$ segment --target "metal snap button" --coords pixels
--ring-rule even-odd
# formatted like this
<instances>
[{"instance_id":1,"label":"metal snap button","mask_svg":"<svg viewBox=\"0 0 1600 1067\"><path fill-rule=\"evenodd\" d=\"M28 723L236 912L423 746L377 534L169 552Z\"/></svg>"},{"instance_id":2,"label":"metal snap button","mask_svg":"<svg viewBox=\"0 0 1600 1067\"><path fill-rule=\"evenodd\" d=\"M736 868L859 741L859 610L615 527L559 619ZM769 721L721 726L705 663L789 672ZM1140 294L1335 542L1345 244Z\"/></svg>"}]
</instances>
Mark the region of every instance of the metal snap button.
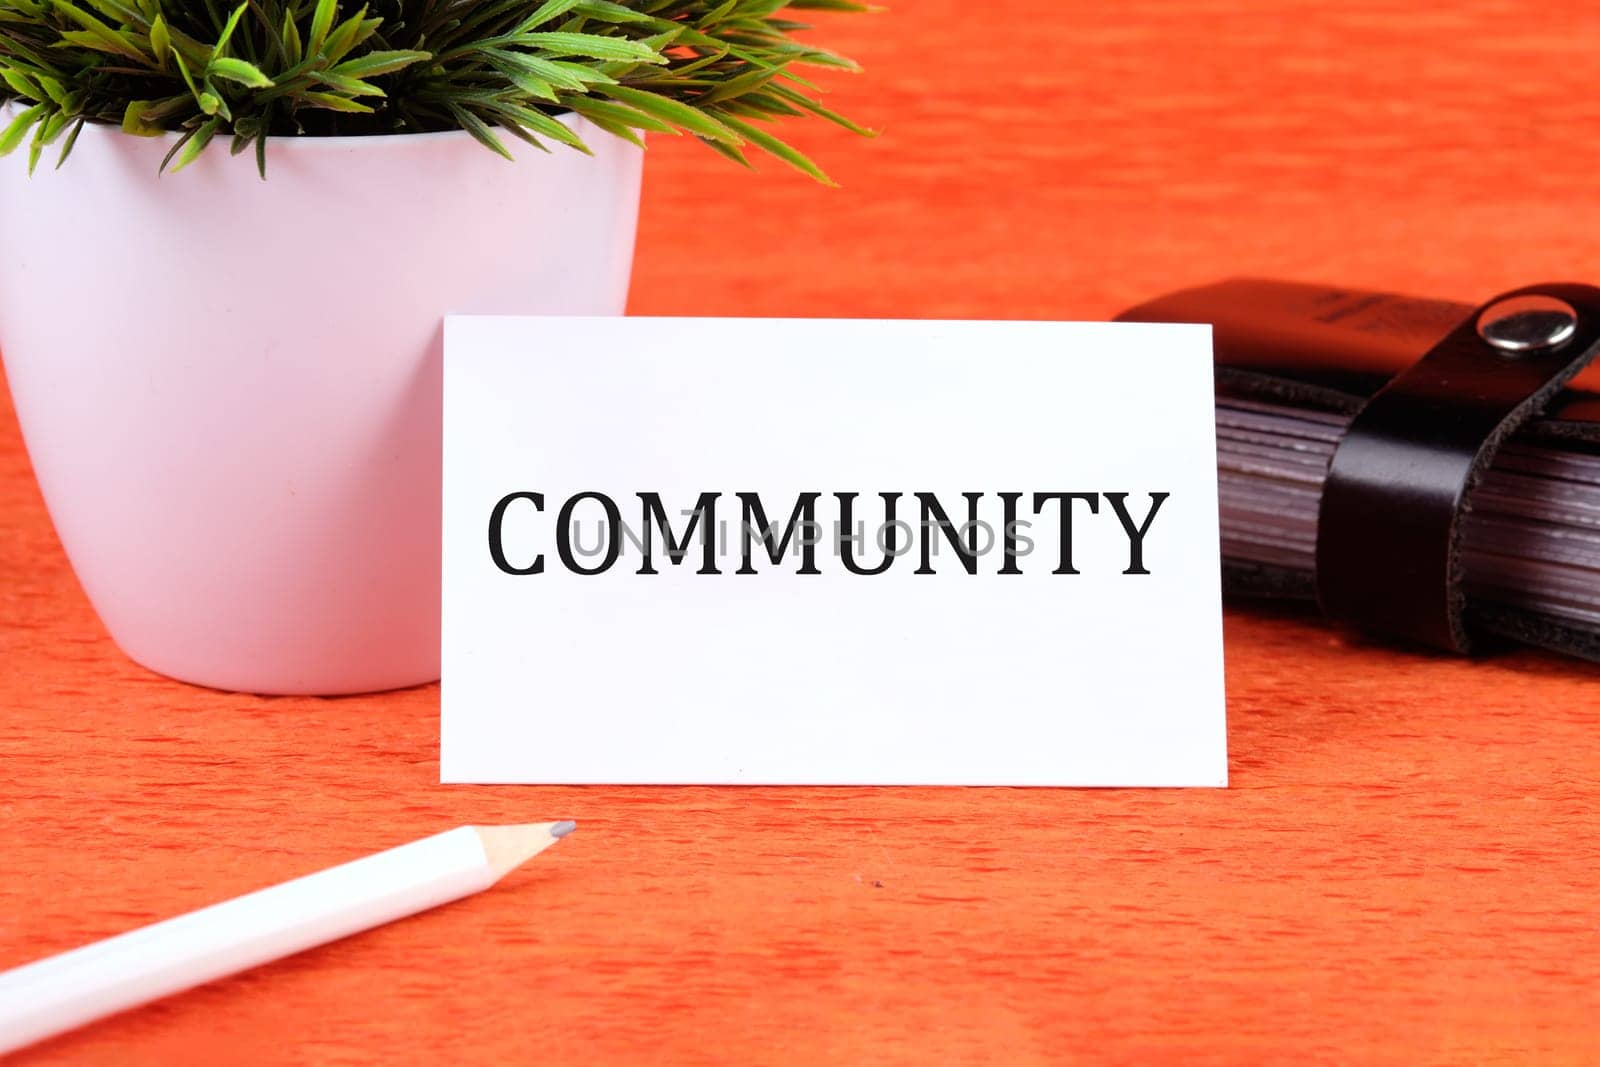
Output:
<instances>
[{"instance_id":1,"label":"metal snap button","mask_svg":"<svg viewBox=\"0 0 1600 1067\"><path fill-rule=\"evenodd\" d=\"M1484 341L1504 354L1515 355L1557 347L1570 339L1576 331L1577 313L1568 303L1553 297L1540 295L1523 295L1500 300L1483 310L1477 321L1477 332Z\"/></svg>"}]
</instances>

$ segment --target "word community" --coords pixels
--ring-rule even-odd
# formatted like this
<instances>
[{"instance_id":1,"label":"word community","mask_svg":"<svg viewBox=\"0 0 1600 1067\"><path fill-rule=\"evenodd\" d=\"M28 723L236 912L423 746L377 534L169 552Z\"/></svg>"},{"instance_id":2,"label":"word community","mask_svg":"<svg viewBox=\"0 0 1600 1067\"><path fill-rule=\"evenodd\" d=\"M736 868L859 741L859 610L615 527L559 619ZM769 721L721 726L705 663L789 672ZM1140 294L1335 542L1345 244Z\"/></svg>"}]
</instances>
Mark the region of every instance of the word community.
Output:
<instances>
[{"instance_id":1,"label":"word community","mask_svg":"<svg viewBox=\"0 0 1600 1067\"><path fill-rule=\"evenodd\" d=\"M948 508L933 492L880 492L869 506L854 492L799 492L785 522L772 521L759 493L699 493L693 508L680 511L675 525L659 492L638 492L638 528L625 521L618 500L598 491L575 492L554 509L553 546L549 535L545 493L523 490L503 495L490 512L487 534L490 558L499 570L510 575L544 574L551 551L566 571L590 577L612 571L629 545L638 556L637 575L656 575L662 556L668 566L683 566L690 556L695 573L749 575L793 567L793 574L816 575L828 557L847 573L863 576L883 575L903 556L913 557L916 575L938 574L941 549L949 549L954 560L942 568L1007 575L1024 574L1022 562L1042 544L1053 575L1074 575L1074 523L1114 521L1126 543L1124 575L1147 575L1146 542L1169 492L1151 492L1131 507L1128 492L962 492L963 507ZM728 519L738 513L737 536L728 536ZM980 569L980 558L998 557Z\"/></svg>"}]
</instances>

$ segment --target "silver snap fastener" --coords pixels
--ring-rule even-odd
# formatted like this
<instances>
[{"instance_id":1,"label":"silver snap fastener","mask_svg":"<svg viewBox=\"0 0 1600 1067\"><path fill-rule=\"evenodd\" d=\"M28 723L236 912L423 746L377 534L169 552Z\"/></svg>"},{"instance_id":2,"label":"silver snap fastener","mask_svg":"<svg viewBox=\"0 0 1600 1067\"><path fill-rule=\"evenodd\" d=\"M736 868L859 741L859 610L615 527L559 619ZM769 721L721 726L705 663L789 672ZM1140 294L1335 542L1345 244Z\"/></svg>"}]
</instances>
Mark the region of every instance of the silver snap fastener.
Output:
<instances>
[{"instance_id":1,"label":"silver snap fastener","mask_svg":"<svg viewBox=\"0 0 1600 1067\"><path fill-rule=\"evenodd\" d=\"M1489 306L1480 315L1477 322L1477 332L1486 343L1506 354L1519 354L1551 348L1568 341L1576 331L1577 313L1569 304L1553 297L1540 295L1525 295L1504 299Z\"/></svg>"}]
</instances>

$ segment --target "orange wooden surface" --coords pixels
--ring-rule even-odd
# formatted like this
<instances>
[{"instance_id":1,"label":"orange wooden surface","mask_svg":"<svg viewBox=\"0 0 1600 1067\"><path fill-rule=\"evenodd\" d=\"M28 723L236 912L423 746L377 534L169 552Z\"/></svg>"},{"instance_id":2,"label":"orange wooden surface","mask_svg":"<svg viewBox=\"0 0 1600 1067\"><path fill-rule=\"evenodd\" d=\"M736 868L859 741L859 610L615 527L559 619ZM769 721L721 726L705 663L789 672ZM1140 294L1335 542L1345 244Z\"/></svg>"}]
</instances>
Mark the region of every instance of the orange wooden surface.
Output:
<instances>
[{"instance_id":1,"label":"orange wooden surface","mask_svg":"<svg viewBox=\"0 0 1600 1067\"><path fill-rule=\"evenodd\" d=\"M1117 1061L1593 1062L1599 1054L1600 669L1529 652L1473 664L1371 648L1298 618L1234 611L1226 619L1232 788L1222 791L612 788L442 788L436 784L437 688L343 700L261 699L202 691L155 677L121 658L91 613L50 529L7 403L0 406L0 967L459 823L573 815L581 831L494 892L153 1006L38 1047L20 1062L267 1062L892 1063ZM1529 280L1600 278L1600 11L1589 4L1158 2L900 0L888 15L832 21L827 38L869 68L860 79L834 79L836 104L887 132L869 144L817 128L795 132L846 187L826 192L771 167L751 178L688 144L657 142L649 164L633 308L641 313L1100 318L1162 289L1238 271L1320 279L1472 300Z\"/></svg>"}]
</instances>

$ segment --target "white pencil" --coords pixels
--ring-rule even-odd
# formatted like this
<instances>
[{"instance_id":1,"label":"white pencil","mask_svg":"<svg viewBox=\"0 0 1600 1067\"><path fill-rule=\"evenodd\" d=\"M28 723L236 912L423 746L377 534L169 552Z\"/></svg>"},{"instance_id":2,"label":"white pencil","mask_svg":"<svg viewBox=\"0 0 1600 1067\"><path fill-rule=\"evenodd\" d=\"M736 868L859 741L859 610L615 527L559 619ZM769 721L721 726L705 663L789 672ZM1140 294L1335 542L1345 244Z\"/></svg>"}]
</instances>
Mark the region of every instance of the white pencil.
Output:
<instances>
[{"instance_id":1,"label":"white pencil","mask_svg":"<svg viewBox=\"0 0 1600 1067\"><path fill-rule=\"evenodd\" d=\"M572 821L511 826L462 827L0 973L0 1054L120 1011L484 890L576 828Z\"/></svg>"}]
</instances>

